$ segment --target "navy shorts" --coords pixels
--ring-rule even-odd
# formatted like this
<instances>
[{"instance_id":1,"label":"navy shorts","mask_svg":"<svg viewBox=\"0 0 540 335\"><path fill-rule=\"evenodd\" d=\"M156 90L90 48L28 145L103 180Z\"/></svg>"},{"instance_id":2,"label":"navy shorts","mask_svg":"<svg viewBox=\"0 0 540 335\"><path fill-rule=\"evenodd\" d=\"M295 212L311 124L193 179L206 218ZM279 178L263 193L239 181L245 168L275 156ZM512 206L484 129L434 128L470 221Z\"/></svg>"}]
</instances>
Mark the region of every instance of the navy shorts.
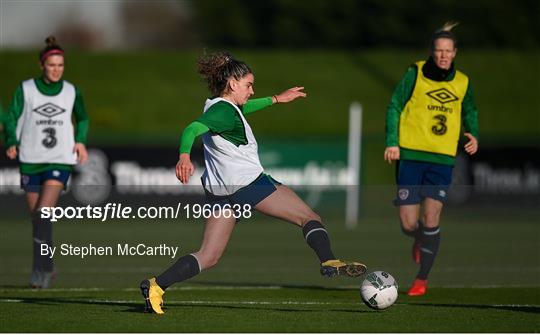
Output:
<instances>
[{"instance_id":1,"label":"navy shorts","mask_svg":"<svg viewBox=\"0 0 540 335\"><path fill-rule=\"evenodd\" d=\"M448 196L448 190L451 184L452 176L453 166L426 162L403 160L398 161L398 162L396 173L396 183L398 186L397 195L394 203L396 206L418 204L426 197L440 201L445 204Z\"/></svg>"},{"instance_id":2,"label":"navy shorts","mask_svg":"<svg viewBox=\"0 0 540 335\"><path fill-rule=\"evenodd\" d=\"M270 176L262 173L257 179L248 185L240 189L233 194L222 196L213 195L213 194L205 190L207 203L211 205L223 205L227 204L232 205L238 204L242 206L248 204L253 208L260 202L277 190L276 185L281 185L281 183L277 181Z\"/></svg>"},{"instance_id":3,"label":"navy shorts","mask_svg":"<svg viewBox=\"0 0 540 335\"><path fill-rule=\"evenodd\" d=\"M21 174L21 187L24 191L29 192L34 192L39 193L43 184L47 180L57 180L63 183L65 189L71 173L70 171L58 169L52 169L40 173L32 174Z\"/></svg>"}]
</instances>

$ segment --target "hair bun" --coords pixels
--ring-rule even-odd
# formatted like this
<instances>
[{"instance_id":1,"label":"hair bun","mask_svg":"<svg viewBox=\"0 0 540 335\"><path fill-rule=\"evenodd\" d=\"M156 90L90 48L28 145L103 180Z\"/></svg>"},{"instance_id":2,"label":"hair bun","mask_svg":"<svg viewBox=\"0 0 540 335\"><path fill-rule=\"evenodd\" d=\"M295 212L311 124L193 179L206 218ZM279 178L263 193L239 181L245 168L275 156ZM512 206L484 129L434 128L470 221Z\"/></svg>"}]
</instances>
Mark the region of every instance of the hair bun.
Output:
<instances>
[{"instance_id":1,"label":"hair bun","mask_svg":"<svg viewBox=\"0 0 540 335\"><path fill-rule=\"evenodd\" d=\"M56 38L54 36L50 36L46 38L45 43L48 45L46 46L51 46L56 45Z\"/></svg>"},{"instance_id":2,"label":"hair bun","mask_svg":"<svg viewBox=\"0 0 540 335\"><path fill-rule=\"evenodd\" d=\"M225 52L217 52L214 57L216 58L217 67L220 68L227 65L228 64L232 61L232 57L229 53Z\"/></svg>"}]
</instances>

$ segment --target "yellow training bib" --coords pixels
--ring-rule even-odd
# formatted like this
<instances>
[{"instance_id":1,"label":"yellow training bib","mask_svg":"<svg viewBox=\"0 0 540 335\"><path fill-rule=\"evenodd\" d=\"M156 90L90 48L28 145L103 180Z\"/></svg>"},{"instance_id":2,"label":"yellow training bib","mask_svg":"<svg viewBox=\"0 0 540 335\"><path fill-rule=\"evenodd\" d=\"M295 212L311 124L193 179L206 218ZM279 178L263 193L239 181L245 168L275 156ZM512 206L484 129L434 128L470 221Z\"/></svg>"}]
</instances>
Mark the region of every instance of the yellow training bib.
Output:
<instances>
[{"instance_id":1,"label":"yellow training bib","mask_svg":"<svg viewBox=\"0 0 540 335\"><path fill-rule=\"evenodd\" d=\"M460 71L456 72L453 80L440 82L429 79L424 76L422 70L425 61L416 62L418 71L414 90L411 97L405 106L400 116L399 133L399 145L404 148L454 156L456 156L461 124L461 117L462 103L468 87L468 77Z\"/></svg>"}]
</instances>

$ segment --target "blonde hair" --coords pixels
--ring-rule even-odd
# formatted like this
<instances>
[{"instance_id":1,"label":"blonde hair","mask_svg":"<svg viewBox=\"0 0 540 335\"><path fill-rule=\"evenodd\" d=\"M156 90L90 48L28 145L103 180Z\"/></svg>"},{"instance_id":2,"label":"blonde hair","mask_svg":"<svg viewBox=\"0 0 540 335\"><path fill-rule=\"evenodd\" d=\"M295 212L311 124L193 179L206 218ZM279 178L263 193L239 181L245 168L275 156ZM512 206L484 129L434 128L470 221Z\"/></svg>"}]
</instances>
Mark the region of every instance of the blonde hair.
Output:
<instances>
[{"instance_id":1,"label":"blonde hair","mask_svg":"<svg viewBox=\"0 0 540 335\"><path fill-rule=\"evenodd\" d=\"M455 35L452 31L452 29L458 25L459 25L459 22L448 21L446 22L445 22L443 26L438 29L432 34L430 42L430 49L434 51L434 44L436 40L441 38L445 38L449 39L453 41L455 48L457 45L457 39Z\"/></svg>"},{"instance_id":2,"label":"blonde hair","mask_svg":"<svg viewBox=\"0 0 540 335\"><path fill-rule=\"evenodd\" d=\"M459 22L447 21L449 22L445 22L443 26L436 31L435 32L435 33L446 32L451 32L452 29L458 25L459 25Z\"/></svg>"}]
</instances>

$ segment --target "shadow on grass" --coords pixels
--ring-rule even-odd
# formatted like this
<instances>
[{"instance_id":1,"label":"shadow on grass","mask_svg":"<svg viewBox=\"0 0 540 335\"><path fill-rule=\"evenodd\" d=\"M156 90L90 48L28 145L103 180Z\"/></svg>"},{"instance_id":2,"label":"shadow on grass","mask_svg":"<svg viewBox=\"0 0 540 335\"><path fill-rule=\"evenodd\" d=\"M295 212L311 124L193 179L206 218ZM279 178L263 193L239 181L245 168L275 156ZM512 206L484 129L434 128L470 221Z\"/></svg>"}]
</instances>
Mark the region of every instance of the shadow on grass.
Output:
<instances>
[{"instance_id":1,"label":"shadow on grass","mask_svg":"<svg viewBox=\"0 0 540 335\"><path fill-rule=\"evenodd\" d=\"M3 289L9 290L10 289L21 289L34 290L28 285L0 285L0 290Z\"/></svg>"},{"instance_id":2,"label":"shadow on grass","mask_svg":"<svg viewBox=\"0 0 540 335\"><path fill-rule=\"evenodd\" d=\"M64 305L68 304L79 305L106 306L121 306L129 308L120 312L137 313L144 313L144 304L142 300L138 303L120 300L116 301L112 301L96 299L89 297L80 297L75 299L53 298L40 297L40 298L10 296L5 296L0 299L0 302L28 304L41 305L49 306L59 304ZM283 312L304 312L311 313L324 311L321 309L312 309L286 308L258 306L235 306L235 302L231 300L230 305L221 304L218 306L210 303L206 304L182 303L165 303L169 307L196 307L222 309L253 310L259 310ZM353 309L324 309L325 313L329 312L350 313L373 313L377 311Z\"/></svg>"}]
</instances>

